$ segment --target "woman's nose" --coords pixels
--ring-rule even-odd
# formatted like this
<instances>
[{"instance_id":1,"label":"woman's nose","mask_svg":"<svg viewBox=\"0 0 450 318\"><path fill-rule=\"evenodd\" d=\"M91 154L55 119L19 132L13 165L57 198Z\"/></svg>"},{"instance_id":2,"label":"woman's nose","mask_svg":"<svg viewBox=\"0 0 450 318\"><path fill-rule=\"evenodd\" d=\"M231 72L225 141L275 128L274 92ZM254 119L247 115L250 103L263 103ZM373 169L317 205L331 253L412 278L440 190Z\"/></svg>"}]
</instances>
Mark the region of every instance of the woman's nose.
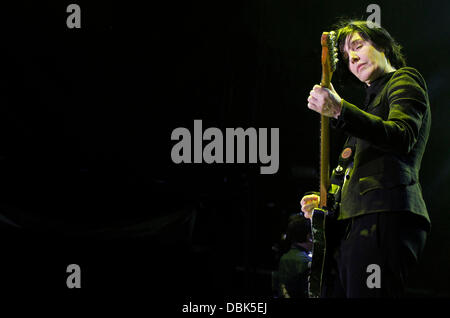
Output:
<instances>
[{"instance_id":1,"label":"woman's nose","mask_svg":"<svg viewBox=\"0 0 450 318\"><path fill-rule=\"evenodd\" d=\"M350 55L350 61L353 63L357 62L359 59L358 55L354 52L351 52Z\"/></svg>"}]
</instances>

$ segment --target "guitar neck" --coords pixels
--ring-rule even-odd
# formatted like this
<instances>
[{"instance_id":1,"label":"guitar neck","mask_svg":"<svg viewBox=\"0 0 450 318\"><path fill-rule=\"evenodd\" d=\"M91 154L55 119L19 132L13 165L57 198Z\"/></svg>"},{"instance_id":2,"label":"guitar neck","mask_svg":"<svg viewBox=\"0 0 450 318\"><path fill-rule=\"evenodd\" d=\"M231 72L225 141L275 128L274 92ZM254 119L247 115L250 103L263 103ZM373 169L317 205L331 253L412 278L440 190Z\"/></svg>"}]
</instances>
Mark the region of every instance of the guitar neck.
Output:
<instances>
[{"instance_id":1,"label":"guitar neck","mask_svg":"<svg viewBox=\"0 0 450 318\"><path fill-rule=\"evenodd\" d=\"M329 151L330 147L329 138L329 118L322 115L321 118L321 139L320 162L320 207L327 207L327 194L330 183L329 174Z\"/></svg>"},{"instance_id":2,"label":"guitar neck","mask_svg":"<svg viewBox=\"0 0 450 318\"><path fill-rule=\"evenodd\" d=\"M322 208L327 206L327 195L330 184L330 180L329 173L330 169L329 158L330 141L329 118L321 114L321 139L320 162L320 207ZM320 86L331 89L331 80L333 73L333 69L335 66L335 61L334 46L329 43L334 41L334 33L324 32L321 37L322 53L321 59L322 63L322 73Z\"/></svg>"},{"instance_id":3,"label":"guitar neck","mask_svg":"<svg viewBox=\"0 0 450 318\"><path fill-rule=\"evenodd\" d=\"M320 207L327 207L327 195L330 184L329 173L330 168L329 159L330 139L329 122L329 118L321 114L321 138L320 161ZM321 85L322 87L331 88L331 78L332 74L326 66L322 70L322 76ZM329 54L324 52L321 54Z\"/></svg>"}]
</instances>

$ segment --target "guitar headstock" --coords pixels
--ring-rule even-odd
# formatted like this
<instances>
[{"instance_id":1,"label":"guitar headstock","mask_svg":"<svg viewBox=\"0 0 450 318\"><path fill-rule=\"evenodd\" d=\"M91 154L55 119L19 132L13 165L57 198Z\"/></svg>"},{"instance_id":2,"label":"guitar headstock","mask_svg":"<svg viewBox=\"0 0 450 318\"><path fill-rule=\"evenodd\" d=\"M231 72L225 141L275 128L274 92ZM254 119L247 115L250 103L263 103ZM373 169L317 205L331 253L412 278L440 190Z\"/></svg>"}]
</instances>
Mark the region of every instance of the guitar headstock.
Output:
<instances>
[{"instance_id":1,"label":"guitar headstock","mask_svg":"<svg viewBox=\"0 0 450 318\"><path fill-rule=\"evenodd\" d=\"M338 61L338 51L336 43L336 35L334 31L329 32L323 32L321 37L322 55L322 86L328 87L331 80L332 73L336 70L336 68Z\"/></svg>"},{"instance_id":2,"label":"guitar headstock","mask_svg":"<svg viewBox=\"0 0 450 318\"><path fill-rule=\"evenodd\" d=\"M325 63L323 62L328 62L332 72L336 71L336 66L338 62L338 51L336 41L336 35L334 31L330 31L332 32L323 32L322 35L321 40L322 50L326 51L326 55L325 57L328 61L324 61L322 60L323 65ZM322 56L323 60L324 56Z\"/></svg>"}]
</instances>

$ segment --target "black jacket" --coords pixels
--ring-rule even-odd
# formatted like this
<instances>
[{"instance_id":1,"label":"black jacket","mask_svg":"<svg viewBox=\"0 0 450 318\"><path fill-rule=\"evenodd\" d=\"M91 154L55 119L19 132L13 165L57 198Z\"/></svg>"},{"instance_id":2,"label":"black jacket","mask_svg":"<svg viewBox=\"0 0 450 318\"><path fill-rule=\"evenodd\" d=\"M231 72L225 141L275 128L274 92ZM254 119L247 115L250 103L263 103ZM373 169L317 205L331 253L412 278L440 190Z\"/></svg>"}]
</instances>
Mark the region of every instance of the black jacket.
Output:
<instances>
[{"instance_id":1,"label":"black jacket","mask_svg":"<svg viewBox=\"0 0 450 318\"><path fill-rule=\"evenodd\" d=\"M405 67L377 79L368 89L368 97L369 101L365 111L343 100L342 112L334 125L342 129L354 138L355 147L353 172L343 188L339 219L344 219L374 212L407 211L423 216L429 224L430 221L419 182L419 174L422 157L424 153L429 134L431 122L431 116L426 83L420 73L413 68Z\"/></svg>"}]
</instances>

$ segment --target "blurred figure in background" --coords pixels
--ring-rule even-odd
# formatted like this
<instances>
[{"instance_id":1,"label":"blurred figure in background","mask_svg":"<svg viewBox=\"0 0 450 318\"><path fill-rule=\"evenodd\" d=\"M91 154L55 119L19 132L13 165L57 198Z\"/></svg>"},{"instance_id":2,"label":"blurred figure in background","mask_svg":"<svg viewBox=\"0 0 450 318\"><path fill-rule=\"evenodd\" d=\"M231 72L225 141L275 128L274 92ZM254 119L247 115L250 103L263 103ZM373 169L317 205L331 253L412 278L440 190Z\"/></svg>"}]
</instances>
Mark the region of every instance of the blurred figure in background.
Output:
<instances>
[{"instance_id":1,"label":"blurred figure in background","mask_svg":"<svg viewBox=\"0 0 450 318\"><path fill-rule=\"evenodd\" d=\"M281 257L279 263L278 272L274 273L274 287L276 296L284 298L308 298L308 280L311 257L312 242L311 237L311 229L309 220L298 214L289 217L286 235L286 243L289 248Z\"/></svg>"}]
</instances>

